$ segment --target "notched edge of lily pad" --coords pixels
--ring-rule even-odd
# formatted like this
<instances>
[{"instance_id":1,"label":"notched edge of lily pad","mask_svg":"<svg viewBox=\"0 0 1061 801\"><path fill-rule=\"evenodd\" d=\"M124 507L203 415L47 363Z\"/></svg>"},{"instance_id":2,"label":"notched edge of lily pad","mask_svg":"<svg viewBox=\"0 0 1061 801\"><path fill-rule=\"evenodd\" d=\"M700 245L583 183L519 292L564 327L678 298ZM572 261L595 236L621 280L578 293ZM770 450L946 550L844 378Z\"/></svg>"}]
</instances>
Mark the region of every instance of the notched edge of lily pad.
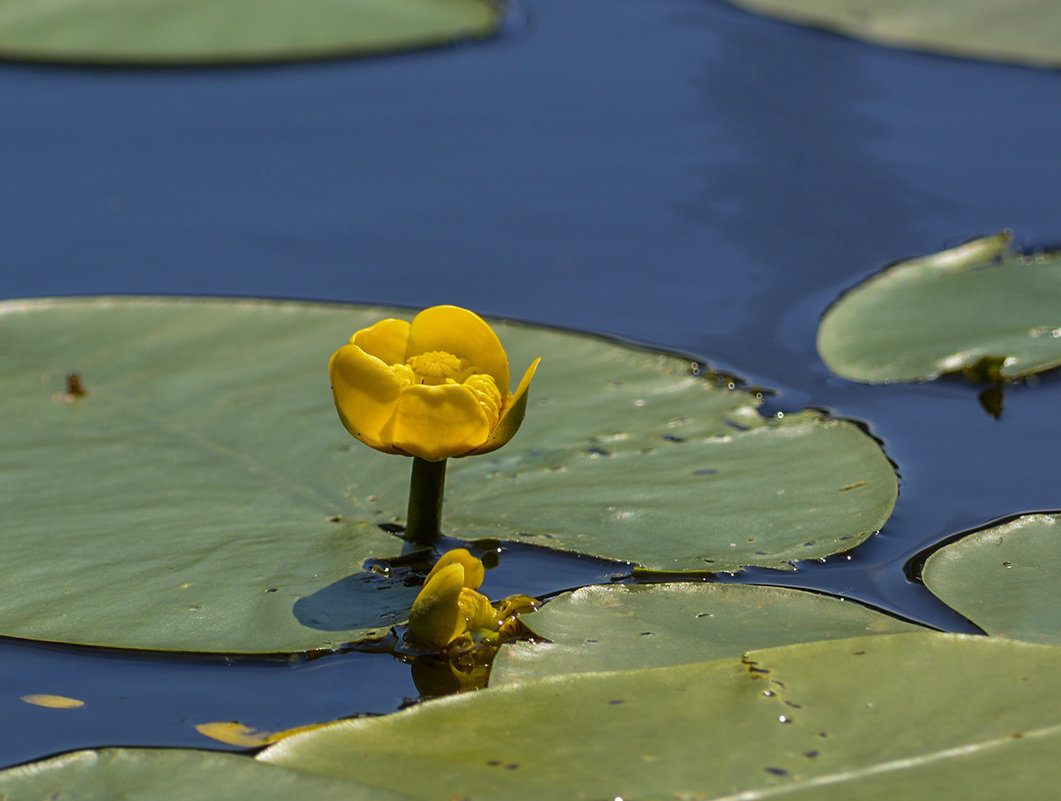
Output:
<instances>
[{"instance_id":1,"label":"notched edge of lily pad","mask_svg":"<svg viewBox=\"0 0 1061 801\"><path fill-rule=\"evenodd\" d=\"M1014 522L1025 517L1041 515L1050 516L1061 516L1061 508L1056 509L1046 509L1032 510L1009 514L997 517L974 527L947 534L919 551L904 564L903 570L908 580L916 583L923 584L923 571L928 559L937 552L966 538L988 529L995 528Z\"/></svg>"},{"instance_id":2,"label":"notched edge of lily pad","mask_svg":"<svg viewBox=\"0 0 1061 801\"><path fill-rule=\"evenodd\" d=\"M904 564L903 571L909 581L922 587L955 615L969 625L972 630L984 635L991 636L985 629L964 614L947 604L935 594L924 579L924 570L929 559L939 552L983 531L1004 526L1026 517L1043 516L1061 517L1061 509L1041 509L1009 514L998 517L971 528L947 534L919 551Z\"/></svg>"},{"instance_id":3,"label":"notched edge of lily pad","mask_svg":"<svg viewBox=\"0 0 1061 801\"><path fill-rule=\"evenodd\" d=\"M955 246L931 253L894 259L843 291L819 314L815 344L819 358L833 375L848 381L872 386L928 383L942 378L955 377L983 388L977 396L983 409L997 420L1003 411L1003 387L1061 369L1061 356L1052 361L1043 363L1030 370L1007 371L1008 355L967 351L952 355L943 368L911 377L876 379L849 376L838 371L823 354L821 343L824 323L829 316L845 299L870 287L887 276L906 269L919 270L929 266L940 274L969 272L999 266L1008 258L1018 259L1025 265L1032 266L1040 261L1061 259L1061 246L1017 247L1012 229L1005 228L994 234L973 237Z\"/></svg>"}]
</instances>

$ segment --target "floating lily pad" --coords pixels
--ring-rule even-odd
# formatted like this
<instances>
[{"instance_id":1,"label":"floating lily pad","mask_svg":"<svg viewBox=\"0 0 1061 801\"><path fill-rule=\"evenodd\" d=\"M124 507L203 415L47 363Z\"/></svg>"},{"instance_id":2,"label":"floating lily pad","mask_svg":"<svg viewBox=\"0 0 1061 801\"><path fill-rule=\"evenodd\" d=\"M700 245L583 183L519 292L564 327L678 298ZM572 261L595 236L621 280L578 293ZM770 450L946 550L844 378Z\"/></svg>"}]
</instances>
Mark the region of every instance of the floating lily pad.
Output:
<instances>
[{"instance_id":1,"label":"floating lily pad","mask_svg":"<svg viewBox=\"0 0 1061 801\"><path fill-rule=\"evenodd\" d=\"M0 58L83 63L179 64L255 62L359 55L446 44L459 39L482 38L495 32L499 25L500 7L489 0L275 0L265 3L252 0L212 0L203 3L184 0L33 0L0 0Z\"/></svg>"},{"instance_id":2,"label":"floating lily pad","mask_svg":"<svg viewBox=\"0 0 1061 801\"><path fill-rule=\"evenodd\" d=\"M1003 233L924 257L901 262L867 280L840 298L824 315L817 335L818 352L829 368L842 377L865 383L882 383L933 379L939 375L963 370L978 378L1014 379L1061 365L1061 255L1054 253L1021 254L1010 249L1010 235Z\"/></svg>"},{"instance_id":3,"label":"floating lily pad","mask_svg":"<svg viewBox=\"0 0 1061 801\"><path fill-rule=\"evenodd\" d=\"M1031 641L1061 644L1061 514L1029 514L973 533L936 551L926 560L922 573L923 582L939 598L991 634Z\"/></svg>"},{"instance_id":4,"label":"floating lily pad","mask_svg":"<svg viewBox=\"0 0 1061 801\"><path fill-rule=\"evenodd\" d=\"M863 635L925 630L854 603L801 590L747 585L703 583L674 583L670 584L590 586L552 598L539 611L521 616L521 621L536 635L551 642L517 642L504 645L494 662L490 679L491 687L558 674L668 666L740 655L750 649Z\"/></svg>"},{"instance_id":5,"label":"floating lily pad","mask_svg":"<svg viewBox=\"0 0 1061 801\"><path fill-rule=\"evenodd\" d=\"M111 801L116 798L149 798L153 801L200 801L211 798L252 799L256 801L289 801L294 798L318 801L408 801L409 796L347 780L338 780L306 775L268 766L241 755L187 750L110 748L69 753L40 762L0 771L0 796L7 801L39 801L43 799L76 799L80 801Z\"/></svg>"},{"instance_id":6,"label":"floating lily pad","mask_svg":"<svg viewBox=\"0 0 1061 801\"><path fill-rule=\"evenodd\" d=\"M0 411L6 422L0 434L5 503L0 509L0 575L7 600L0 607L0 634L36 639L148 649L238 652L285 652L328 648L375 635L404 619L418 588L361 570L366 559L397 555L401 542L374 524L403 519L411 460L374 451L351 438L339 423L328 386L327 359L354 331L398 310L334 305L164 299L83 299L0 303ZM764 421L752 395L693 375L686 360L585 335L528 326L498 324L497 331L517 369L544 356L523 428L502 451L451 463L444 528L456 537L518 539L635 562L654 569L734 569L744 564L775 566L852 547L882 525L895 502L896 476L876 442L849 423L808 413Z\"/></svg>"},{"instance_id":7,"label":"floating lily pad","mask_svg":"<svg viewBox=\"0 0 1061 801\"><path fill-rule=\"evenodd\" d=\"M1043 754L1061 745L1061 708L1045 701L1061 693L1061 648L998 639L931 633L912 633L817 642L751 652L743 657L653 669L566 675L431 701L389 716L343 721L286 739L258 754L259 761L339 779L372 776L374 783L425 799L461 798L547 801L576 798L756 798L802 790L809 798L881 798L864 790L884 781L894 798L939 798L939 786L968 788L961 798L994 799L1030 789L1030 797L1049 797L1061 777L1061 763Z\"/></svg>"},{"instance_id":8,"label":"floating lily pad","mask_svg":"<svg viewBox=\"0 0 1061 801\"><path fill-rule=\"evenodd\" d=\"M875 43L957 56L1018 63L1046 67L1061 66L1061 8L1048 0L1015 0L1003 3L992 0L729 0L734 4L755 12L833 31Z\"/></svg>"}]
</instances>

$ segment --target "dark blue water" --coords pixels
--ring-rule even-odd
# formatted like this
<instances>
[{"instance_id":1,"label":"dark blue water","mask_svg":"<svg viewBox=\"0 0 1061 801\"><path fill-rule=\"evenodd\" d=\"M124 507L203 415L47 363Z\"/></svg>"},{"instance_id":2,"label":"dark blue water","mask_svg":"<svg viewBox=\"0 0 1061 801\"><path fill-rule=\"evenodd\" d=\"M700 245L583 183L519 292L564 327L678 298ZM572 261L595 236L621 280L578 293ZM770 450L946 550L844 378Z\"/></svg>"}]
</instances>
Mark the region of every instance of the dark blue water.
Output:
<instances>
[{"instance_id":1,"label":"dark blue water","mask_svg":"<svg viewBox=\"0 0 1061 801\"><path fill-rule=\"evenodd\" d=\"M970 630L903 574L906 561L941 538L1013 513L1061 507L1057 480L1061 378L1007 389L1003 416L993 420L976 403L977 388L957 382L865 388L831 376L815 355L814 336L819 315L838 294L887 263L1010 226L1030 246L1061 242L1061 74L890 50L755 17L712 0L524 0L508 32L491 42L396 57L234 70L102 70L0 64L0 297L126 293L224 294L426 305L451 302L488 314L602 332L696 355L772 390L768 411L817 406L867 422L902 476L899 505L882 533L851 554L785 574L754 570L750 578L839 593L942 628ZM310 661L175 659L0 641L0 706L9 734L0 740L0 765L77 747L119 744L210 745L191 725L230 718L265 728L394 709L417 694L405 667L388 655L351 653ZM505 551L487 591L545 593L593 580L601 567L549 559L531 551ZM66 694L88 701L82 710L62 712L27 706L16 699L26 691Z\"/></svg>"}]
</instances>

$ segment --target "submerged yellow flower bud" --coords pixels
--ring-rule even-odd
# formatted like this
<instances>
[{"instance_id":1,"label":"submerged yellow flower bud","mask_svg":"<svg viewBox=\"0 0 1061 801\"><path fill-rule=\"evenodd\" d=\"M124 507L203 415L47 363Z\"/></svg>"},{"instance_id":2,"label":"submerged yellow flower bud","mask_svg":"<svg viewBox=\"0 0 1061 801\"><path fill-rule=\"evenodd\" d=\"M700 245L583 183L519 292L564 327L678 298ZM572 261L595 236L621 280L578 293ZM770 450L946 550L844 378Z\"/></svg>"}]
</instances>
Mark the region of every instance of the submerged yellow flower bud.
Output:
<instances>
[{"instance_id":1,"label":"submerged yellow flower bud","mask_svg":"<svg viewBox=\"0 0 1061 801\"><path fill-rule=\"evenodd\" d=\"M532 362L514 393L509 391L509 364L504 349L491 327L473 312L454 306L435 306L418 313L411 323L388 318L359 331L330 358L329 370L335 403L342 423L354 437L376 449L433 461L493 451L508 442L520 427L525 411L528 388L539 360Z\"/></svg>"},{"instance_id":2,"label":"submerged yellow flower bud","mask_svg":"<svg viewBox=\"0 0 1061 801\"><path fill-rule=\"evenodd\" d=\"M492 606L488 598L477 591L483 580L485 571L481 561L464 549L456 549L448 552L441 557L427 577L423 587L411 609L408 623L409 637L416 644L437 650L443 650L460 638L480 630L497 630L501 623L501 617Z\"/></svg>"}]
</instances>

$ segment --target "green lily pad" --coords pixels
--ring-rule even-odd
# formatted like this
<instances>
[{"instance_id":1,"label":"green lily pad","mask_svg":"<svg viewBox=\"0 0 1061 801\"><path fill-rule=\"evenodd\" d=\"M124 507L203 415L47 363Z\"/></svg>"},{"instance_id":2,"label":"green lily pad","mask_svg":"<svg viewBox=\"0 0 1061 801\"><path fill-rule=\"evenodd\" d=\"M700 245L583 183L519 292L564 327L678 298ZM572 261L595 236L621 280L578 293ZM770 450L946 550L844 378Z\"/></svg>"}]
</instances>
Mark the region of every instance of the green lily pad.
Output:
<instances>
[{"instance_id":1,"label":"green lily pad","mask_svg":"<svg viewBox=\"0 0 1061 801\"><path fill-rule=\"evenodd\" d=\"M704 583L673 583L669 584L590 586L553 598L537 612L520 616L521 621L536 635L551 642L516 642L503 645L491 669L490 687L558 674L659 667L738 656L750 649L863 635L923 631L921 627L840 599L799 590L748 585Z\"/></svg>"},{"instance_id":2,"label":"green lily pad","mask_svg":"<svg viewBox=\"0 0 1061 801\"><path fill-rule=\"evenodd\" d=\"M1047 745L1061 746L1061 708L1045 701L1061 694L1061 648L990 638L932 633L911 633L816 642L750 652L745 657L642 670L564 675L427 702L396 714L340 722L284 740L258 754L259 761L339 779L371 776L374 783L425 799L463 798L547 801L576 798L758 798L800 790L817 799L816 788L832 792L832 797L863 798L862 788L886 779L894 797L939 798L931 790L952 783L972 790L961 798L998 799L1018 786L1037 789L1031 797L1049 797L1061 775L1058 759L1041 760ZM1005 753L1004 771L992 755Z\"/></svg>"},{"instance_id":3,"label":"green lily pad","mask_svg":"<svg viewBox=\"0 0 1061 801\"><path fill-rule=\"evenodd\" d=\"M193 64L255 62L359 55L446 44L459 39L482 38L495 33L500 23L500 7L488 0L274 0L264 3L253 0L211 0L205 3L182 0L33 0L0 0L0 58L42 61L123 64Z\"/></svg>"},{"instance_id":4,"label":"green lily pad","mask_svg":"<svg viewBox=\"0 0 1061 801\"><path fill-rule=\"evenodd\" d=\"M936 596L991 634L1036 642L1061 643L1061 514L1026 514L1002 524L979 530L938 550L927 559L922 570L922 580Z\"/></svg>"},{"instance_id":5,"label":"green lily pad","mask_svg":"<svg viewBox=\"0 0 1061 801\"><path fill-rule=\"evenodd\" d=\"M208 798L254 799L258 801L289 801L294 798L330 801L408 801L409 796L347 780L338 780L301 774L266 765L242 755L188 750L110 748L68 753L43 761L0 771L0 796L7 801L39 801L43 799L76 799L80 801L111 801L116 798L149 798L155 801L201 801Z\"/></svg>"},{"instance_id":6,"label":"green lily pad","mask_svg":"<svg viewBox=\"0 0 1061 801\"><path fill-rule=\"evenodd\" d=\"M377 635L405 617L418 588L361 570L366 559L397 555L402 543L375 525L404 518L410 459L375 452L350 437L338 421L328 386L327 359L356 330L400 310L273 302L162 299L69 299L0 303L0 413L7 422L0 432L5 503L0 509L0 576L7 600L0 607L0 634L25 638L147 649L262 653L325 649ZM694 376L686 360L590 336L522 325L495 326L516 370L543 356L523 428L512 443L494 454L451 462L444 529L457 537L518 539L635 562L654 569L735 569L743 564L778 566L852 547L882 525L895 501L897 478L876 443L852 424L807 413L764 421L752 395Z\"/></svg>"},{"instance_id":7,"label":"green lily pad","mask_svg":"<svg viewBox=\"0 0 1061 801\"><path fill-rule=\"evenodd\" d=\"M817 335L818 352L828 367L840 376L865 384L923 380L962 370L982 380L1015 378L1061 366L1061 256L1056 253L1021 254L1010 250L1010 235L1004 233L972 241L957 248L899 263L874 276L841 297L823 316Z\"/></svg>"},{"instance_id":8,"label":"green lily pad","mask_svg":"<svg viewBox=\"0 0 1061 801\"><path fill-rule=\"evenodd\" d=\"M1061 9L1054 3L1041 0L1012 0L1003 4L991 0L728 0L733 4L758 13L829 30L874 43L964 57L1019 63L1043 67L1061 67Z\"/></svg>"}]
</instances>

